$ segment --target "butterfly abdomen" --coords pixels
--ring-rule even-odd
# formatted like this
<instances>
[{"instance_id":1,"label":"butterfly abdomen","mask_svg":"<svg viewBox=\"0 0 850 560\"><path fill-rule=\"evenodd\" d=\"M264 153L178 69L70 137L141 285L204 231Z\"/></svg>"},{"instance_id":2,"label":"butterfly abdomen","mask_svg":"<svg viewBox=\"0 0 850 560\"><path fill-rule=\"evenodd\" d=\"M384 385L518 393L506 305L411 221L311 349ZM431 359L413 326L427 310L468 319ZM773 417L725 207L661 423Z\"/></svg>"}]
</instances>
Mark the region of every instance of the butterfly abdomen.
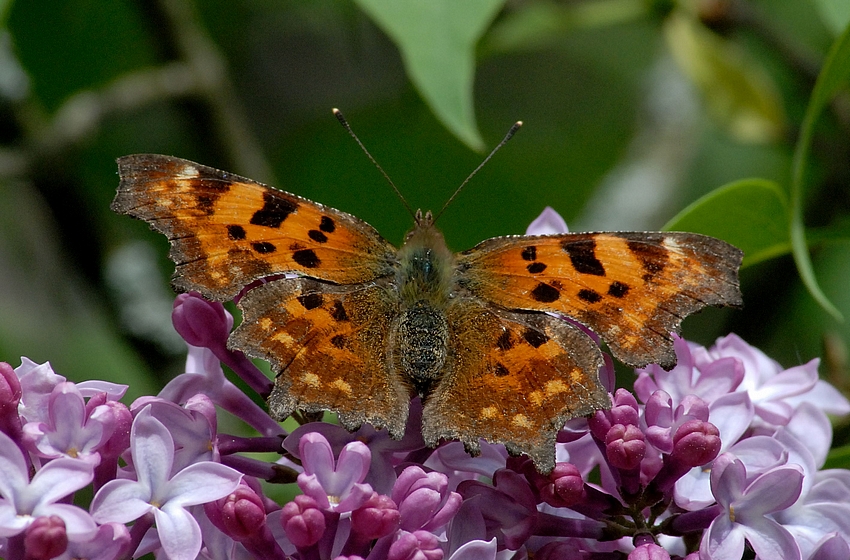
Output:
<instances>
[{"instance_id":1,"label":"butterfly abdomen","mask_svg":"<svg viewBox=\"0 0 850 560\"><path fill-rule=\"evenodd\" d=\"M426 395L442 375L448 351L448 336L449 328L446 316L446 308L450 297L451 273L454 267L454 256L448 249L441 234L429 222L422 220L410 233L399 254L397 281L401 303L401 311L392 329L393 365L411 384L417 393Z\"/></svg>"}]
</instances>

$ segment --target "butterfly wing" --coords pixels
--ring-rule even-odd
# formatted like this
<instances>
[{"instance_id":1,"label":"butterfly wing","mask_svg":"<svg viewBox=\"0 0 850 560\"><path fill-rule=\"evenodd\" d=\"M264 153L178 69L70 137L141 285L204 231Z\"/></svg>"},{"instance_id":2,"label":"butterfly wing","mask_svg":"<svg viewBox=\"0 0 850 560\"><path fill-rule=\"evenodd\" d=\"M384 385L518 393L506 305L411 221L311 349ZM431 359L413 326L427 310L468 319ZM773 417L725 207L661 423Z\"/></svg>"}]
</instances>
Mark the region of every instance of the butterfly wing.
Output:
<instances>
[{"instance_id":1,"label":"butterfly wing","mask_svg":"<svg viewBox=\"0 0 850 560\"><path fill-rule=\"evenodd\" d=\"M177 265L172 284L180 291L197 290L207 298L220 301L232 299L247 285L260 278L292 272L340 284L360 283L393 273L396 250L369 225L353 216L285 192L276 190L239 176L174 157L142 154L118 158L120 185L112 206L113 210L145 220L156 230L166 234L172 245L170 256Z\"/></svg>"},{"instance_id":2,"label":"butterfly wing","mask_svg":"<svg viewBox=\"0 0 850 560\"><path fill-rule=\"evenodd\" d=\"M336 286L306 278L288 278L272 281L251 290L237 303L243 312L243 321L230 337L229 345L253 357L268 360L278 375L268 403L271 415L281 420L297 409L308 412L327 410L337 412L344 427L353 430L366 421L379 428L385 426L394 438L403 436L410 396L409 389L387 366L386 339L392 320L398 313L398 301L395 292L375 283L353 286Z\"/></svg>"},{"instance_id":3,"label":"butterfly wing","mask_svg":"<svg viewBox=\"0 0 850 560\"><path fill-rule=\"evenodd\" d=\"M546 314L503 311L474 298L460 298L448 306L447 317L451 332L449 338L449 356L445 375L423 405L423 435L428 445L435 445L440 438L460 439L472 454L479 450L479 437L493 443L504 443L511 454L524 453L530 456L540 472L548 472L554 467L556 434L568 419L610 406L610 401L598 378L598 371L602 363L601 351L588 335L566 321Z\"/></svg>"},{"instance_id":4,"label":"butterfly wing","mask_svg":"<svg viewBox=\"0 0 850 560\"><path fill-rule=\"evenodd\" d=\"M460 255L458 262L458 283L475 295L505 308L560 313L575 319L598 333L618 359L635 368L655 362L669 369L676 363L670 332L677 332L684 317L707 306L738 306L742 304L737 275L743 252L721 240L693 233L584 233L493 238Z\"/></svg>"}]
</instances>

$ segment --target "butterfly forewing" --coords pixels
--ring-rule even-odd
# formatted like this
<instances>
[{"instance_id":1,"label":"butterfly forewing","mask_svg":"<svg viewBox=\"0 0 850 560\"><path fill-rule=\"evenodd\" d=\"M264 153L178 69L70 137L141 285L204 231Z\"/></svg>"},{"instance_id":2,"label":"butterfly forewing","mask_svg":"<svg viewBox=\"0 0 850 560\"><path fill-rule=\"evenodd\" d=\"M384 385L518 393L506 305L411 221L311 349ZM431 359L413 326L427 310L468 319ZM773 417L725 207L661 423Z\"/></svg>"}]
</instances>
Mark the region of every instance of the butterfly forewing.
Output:
<instances>
[{"instance_id":1,"label":"butterfly forewing","mask_svg":"<svg viewBox=\"0 0 850 560\"><path fill-rule=\"evenodd\" d=\"M232 299L247 285L257 279L287 272L293 272L341 284L359 283L392 274L396 250L369 225L351 215L312 202L292 194L276 190L242 177L177 158L159 155L132 155L118 159L121 182L112 207L115 211L143 219L155 229L167 235L172 244L171 257L177 265L173 284L181 291L196 290L214 300Z\"/></svg>"},{"instance_id":2,"label":"butterfly forewing","mask_svg":"<svg viewBox=\"0 0 850 560\"><path fill-rule=\"evenodd\" d=\"M487 240L461 255L458 261L459 284L473 294L506 308L560 313L576 319L599 334L617 358L632 367L657 363L669 368L676 364L670 332L677 332L684 317L707 306L739 306L741 302L737 273L742 257L740 250L718 239L691 233L625 233L582 233L545 236L505 237Z\"/></svg>"}]
</instances>

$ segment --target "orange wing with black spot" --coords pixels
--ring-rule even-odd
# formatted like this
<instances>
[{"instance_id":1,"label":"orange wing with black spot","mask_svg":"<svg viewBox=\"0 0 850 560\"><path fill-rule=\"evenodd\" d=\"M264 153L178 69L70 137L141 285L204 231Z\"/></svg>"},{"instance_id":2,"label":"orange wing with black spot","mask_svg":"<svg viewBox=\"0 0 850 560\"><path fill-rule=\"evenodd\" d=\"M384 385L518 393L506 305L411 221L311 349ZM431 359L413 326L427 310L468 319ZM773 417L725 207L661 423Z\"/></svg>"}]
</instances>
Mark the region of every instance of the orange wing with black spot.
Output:
<instances>
[{"instance_id":1,"label":"orange wing with black spot","mask_svg":"<svg viewBox=\"0 0 850 560\"><path fill-rule=\"evenodd\" d=\"M475 295L504 308L560 313L575 319L598 333L618 359L632 367L656 363L668 368L675 365L675 354L670 333L679 331L681 320L706 306L738 306L742 303L737 274L743 252L721 240L693 233L622 232L618 233L581 233L544 236L504 237L489 239L458 256L458 284Z\"/></svg>"},{"instance_id":2,"label":"orange wing with black spot","mask_svg":"<svg viewBox=\"0 0 850 560\"><path fill-rule=\"evenodd\" d=\"M459 439L471 453L478 454L480 437L492 443L504 443L512 454L525 453L532 458L538 470L548 473L554 467L556 435L567 420L610 406L610 399L597 378L603 357L600 348L588 335L566 321L543 313L523 313L500 310L474 298L459 298L448 307L450 356L445 375L424 404L422 432L427 444L436 445L440 438Z\"/></svg>"},{"instance_id":3,"label":"orange wing with black spot","mask_svg":"<svg viewBox=\"0 0 850 560\"><path fill-rule=\"evenodd\" d=\"M185 160L168 156L143 154L118 158L120 184L111 209L147 221L152 228L165 234L172 244L170 256L177 265L172 284L180 291L196 290L208 298L220 301L232 299L247 285L260 278L291 272L340 284L354 284L393 274L397 250L382 238L371 226L353 216L285 192L276 190L242 177Z\"/></svg>"},{"instance_id":4,"label":"orange wing with black spot","mask_svg":"<svg viewBox=\"0 0 850 560\"><path fill-rule=\"evenodd\" d=\"M396 292L374 283L354 286L336 286L306 278L289 278L263 284L249 291L238 303L243 313L243 321L231 335L229 345L253 357L268 360L278 375L268 402L271 415L282 421L295 410L314 412L325 410L337 411L342 425L353 431L366 421L377 427L386 427L393 438L403 437L411 390L388 366L386 338L399 306Z\"/></svg>"}]
</instances>

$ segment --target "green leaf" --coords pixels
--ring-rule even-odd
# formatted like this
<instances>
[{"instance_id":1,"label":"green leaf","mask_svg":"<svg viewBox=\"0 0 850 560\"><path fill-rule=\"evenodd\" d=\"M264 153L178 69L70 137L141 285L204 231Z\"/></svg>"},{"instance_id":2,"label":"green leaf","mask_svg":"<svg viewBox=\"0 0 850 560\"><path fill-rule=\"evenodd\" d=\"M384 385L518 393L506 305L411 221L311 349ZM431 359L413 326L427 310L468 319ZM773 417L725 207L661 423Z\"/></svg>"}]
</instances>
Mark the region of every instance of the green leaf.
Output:
<instances>
[{"instance_id":1,"label":"green leaf","mask_svg":"<svg viewBox=\"0 0 850 560\"><path fill-rule=\"evenodd\" d=\"M815 0L815 4L822 19L829 29L836 35L840 34L850 22L850 3L845 0Z\"/></svg>"},{"instance_id":2,"label":"green leaf","mask_svg":"<svg viewBox=\"0 0 850 560\"><path fill-rule=\"evenodd\" d=\"M504 0L438 0L416 1L381 0L355 0L358 5L383 29L399 48L409 77L440 121L465 144L478 151L483 150L484 144L476 124L473 101L473 86L475 71L475 48L478 41L504 3Z\"/></svg>"},{"instance_id":3,"label":"green leaf","mask_svg":"<svg viewBox=\"0 0 850 560\"><path fill-rule=\"evenodd\" d=\"M794 259L804 284L817 302L836 319L840 321L844 318L839 310L830 302L821 289L814 274L807 246L805 228L803 220L803 197L805 185L805 172L815 124L823 109L840 88L847 86L850 78L850 24L836 41L827 56L812 93L801 127L800 135L795 150L792 167L792 180L790 202L791 215L790 234Z\"/></svg>"},{"instance_id":4,"label":"green leaf","mask_svg":"<svg viewBox=\"0 0 850 560\"><path fill-rule=\"evenodd\" d=\"M772 142L782 137L785 126L785 116L781 100L776 87L768 73L747 56L745 52L729 41L710 31L695 18L677 9L665 21L664 28L667 45L680 68L700 90L711 114L720 123L739 141L758 143Z\"/></svg>"},{"instance_id":5,"label":"green leaf","mask_svg":"<svg viewBox=\"0 0 850 560\"><path fill-rule=\"evenodd\" d=\"M649 4L641 0L597 0L593 2L559 3L544 0L539 2L520 4L518 9L509 13L492 27L482 42L480 52L491 53L538 49L548 46L566 34L577 29L612 25L635 20L649 14Z\"/></svg>"},{"instance_id":6,"label":"green leaf","mask_svg":"<svg viewBox=\"0 0 850 560\"><path fill-rule=\"evenodd\" d=\"M790 241L788 231L788 209L785 194L779 185L772 181L761 179L746 179L727 184L705 195L684 209L665 225L663 229L698 232L725 240L744 251L744 267L790 251Z\"/></svg>"}]
</instances>

